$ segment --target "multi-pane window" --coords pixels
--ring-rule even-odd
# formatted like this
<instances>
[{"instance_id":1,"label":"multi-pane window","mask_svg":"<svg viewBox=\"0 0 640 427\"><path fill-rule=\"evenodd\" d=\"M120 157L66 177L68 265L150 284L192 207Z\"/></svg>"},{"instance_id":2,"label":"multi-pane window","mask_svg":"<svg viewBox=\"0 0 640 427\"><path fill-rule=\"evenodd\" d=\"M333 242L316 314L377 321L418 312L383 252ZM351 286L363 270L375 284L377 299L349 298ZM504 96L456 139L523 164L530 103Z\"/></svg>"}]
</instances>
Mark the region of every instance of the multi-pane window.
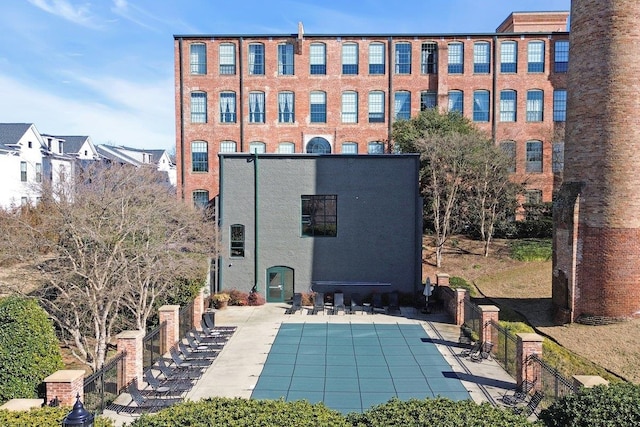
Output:
<instances>
[{"instance_id":1,"label":"multi-pane window","mask_svg":"<svg viewBox=\"0 0 640 427\"><path fill-rule=\"evenodd\" d=\"M236 123L236 96L235 92L220 92L220 123Z\"/></svg>"},{"instance_id":2,"label":"multi-pane window","mask_svg":"<svg viewBox=\"0 0 640 427\"><path fill-rule=\"evenodd\" d=\"M500 147L505 155L509 160L508 168L508 172L515 173L516 169L516 143L513 141L505 141L500 143Z\"/></svg>"},{"instance_id":3,"label":"multi-pane window","mask_svg":"<svg viewBox=\"0 0 640 427\"><path fill-rule=\"evenodd\" d=\"M277 153L284 154L293 154L295 151L295 146L293 143L289 142L283 142L278 144Z\"/></svg>"},{"instance_id":4,"label":"multi-pane window","mask_svg":"<svg viewBox=\"0 0 640 427\"><path fill-rule=\"evenodd\" d=\"M315 75L322 75L326 74L326 48L325 44L321 43L312 43L310 46L310 74Z\"/></svg>"},{"instance_id":5,"label":"multi-pane window","mask_svg":"<svg viewBox=\"0 0 640 427\"><path fill-rule=\"evenodd\" d=\"M192 172L208 172L208 146L206 142L202 141L195 141L191 143L192 165Z\"/></svg>"},{"instance_id":6,"label":"multi-pane window","mask_svg":"<svg viewBox=\"0 0 640 427\"><path fill-rule=\"evenodd\" d=\"M384 98L385 100L384 92L380 91L373 91L369 93L368 110L369 108L369 123L381 123L385 121L385 113Z\"/></svg>"},{"instance_id":7,"label":"multi-pane window","mask_svg":"<svg viewBox=\"0 0 640 427\"><path fill-rule=\"evenodd\" d=\"M525 194L525 204L531 205L535 205L543 203L542 202L542 191L538 189L534 189L530 190L527 190Z\"/></svg>"},{"instance_id":8,"label":"multi-pane window","mask_svg":"<svg viewBox=\"0 0 640 427\"><path fill-rule=\"evenodd\" d=\"M500 122L512 122L516 121L516 111L516 91L512 90L503 90L500 94Z\"/></svg>"},{"instance_id":9,"label":"multi-pane window","mask_svg":"<svg viewBox=\"0 0 640 427\"><path fill-rule=\"evenodd\" d=\"M257 142L251 142L249 148L249 152L252 153L258 154L262 154L266 153L266 144L263 142L255 141Z\"/></svg>"},{"instance_id":10,"label":"multi-pane window","mask_svg":"<svg viewBox=\"0 0 640 427\"><path fill-rule=\"evenodd\" d=\"M569 49L569 40L560 40L555 42L554 53L554 71L557 73L565 73L568 71Z\"/></svg>"},{"instance_id":11,"label":"multi-pane window","mask_svg":"<svg viewBox=\"0 0 640 427\"><path fill-rule=\"evenodd\" d=\"M473 121L478 122L489 122L489 91L483 90L474 91L474 93Z\"/></svg>"},{"instance_id":12,"label":"multi-pane window","mask_svg":"<svg viewBox=\"0 0 640 427\"><path fill-rule=\"evenodd\" d=\"M230 226L230 257L245 257L245 229L244 225L238 224L234 224Z\"/></svg>"},{"instance_id":13,"label":"multi-pane window","mask_svg":"<svg viewBox=\"0 0 640 427\"><path fill-rule=\"evenodd\" d=\"M394 93L394 111L396 120L410 120L410 112L411 96L410 92L406 91L399 91Z\"/></svg>"},{"instance_id":14,"label":"multi-pane window","mask_svg":"<svg viewBox=\"0 0 640 427\"><path fill-rule=\"evenodd\" d=\"M221 141L219 149L220 154L221 153L232 153L236 152L236 148L237 146L236 142L227 140L223 141Z\"/></svg>"},{"instance_id":15,"label":"multi-pane window","mask_svg":"<svg viewBox=\"0 0 640 427\"><path fill-rule=\"evenodd\" d=\"M531 41L528 45L528 72L544 72L544 52L545 46L543 41Z\"/></svg>"},{"instance_id":16,"label":"multi-pane window","mask_svg":"<svg viewBox=\"0 0 640 427\"><path fill-rule=\"evenodd\" d=\"M249 123L265 123L265 96L264 92L249 92Z\"/></svg>"},{"instance_id":17,"label":"multi-pane window","mask_svg":"<svg viewBox=\"0 0 640 427\"><path fill-rule=\"evenodd\" d=\"M191 92L191 123L207 123L207 94L204 92Z\"/></svg>"},{"instance_id":18,"label":"multi-pane window","mask_svg":"<svg viewBox=\"0 0 640 427\"><path fill-rule=\"evenodd\" d=\"M487 42L476 42L474 45L474 73L482 74L486 74L490 72L490 44Z\"/></svg>"},{"instance_id":19,"label":"multi-pane window","mask_svg":"<svg viewBox=\"0 0 640 427\"><path fill-rule=\"evenodd\" d=\"M529 90L527 93L527 104L526 120L530 122L543 121L543 90Z\"/></svg>"},{"instance_id":20,"label":"multi-pane window","mask_svg":"<svg viewBox=\"0 0 640 427\"><path fill-rule=\"evenodd\" d=\"M190 44L190 70L191 74L206 74L206 48L205 44L201 43L195 44Z\"/></svg>"},{"instance_id":21,"label":"multi-pane window","mask_svg":"<svg viewBox=\"0 0 640 427\"><path fill-rule=\"evenodd\" d=\"M357 143L353 142L343 142L342 145L341 153L344 154L357 154L358 152L358 147Z\"/></svg>"},{"instance_id":22,"label":"multi-pane window","mask_svg":"<svg viewBox=\"0 0 640 427\"><path fill-rule=\"evenodd\" d=\"M27 163L24 161L23 160L20 164L20 176L21 182L27 182Z\"/></svg>"},{"instance_id":23,"label":"multi-pane window","mask_svg":"<svg viewBox=\"0 0 640 427\"><path fill-rule=\"evenodd\" d=\"M462 74L464 71L464 62L463 43L450 43L448 46L448 73L453 74Z\"/></svg>"},{"instance_id":24,"label":"multi-pane window","mask_svg":"<svg viewBox=\"0 0 640 427\"><path fill-rule=\"evenodd\" d=\"M526 144L526 172L542 172L542 159L543 161L542 142L540 141L528 141Z\"/></svg>"},{"instance_id":25,"label":"multi-pane window","mask_svg":"<svg viewBox=\"0 0 640 427\"><path fill-rule=\"evenodd\" d=\"M503 73L517 73L517 43L513 41L506 41L501 43L500 48L500 71Z\"/></svg>"},{"instance_id":26,"label":"multi-pane window","mask_svg":"<svg viewBox=\"0 0 640 427\"><path fill-rule=\"evenodd\" d=\"M376 75L385 74L385 47L383 43L371 43L369 46L369 74Z\"/></svg>"},{"instance_id":27,"label":"multi-pane window","mask_svg":"<svg viewBox=\"0 0 640 427\"><path fill-rule=\"evenodd\" d=\"M351 75L358 75L358 45L354 43L346 43L342 45L342 74Z\"/></svg>"},{"instance_id":28,"label":"multi-pane window","mask_svg":"<svg viewBox=\"0 0 640 427\"><path fill-rule=\"evenodd\" d=\"M384 143L377 141L372 141L374 142L369 142L367 148L367 153L370 154L384 154Z\"/></svg>"},{"instance_id":29,"label":"multi-pane window","mask_svg":"<svg viewBox=\"0 0 640 427\"><path fill-rule=\"evenodd\" d=\"M310 93L310 123L326 123L326 96L325 92L315 91Z\"/></svg>"},{"instance_id":30,"label":"multi-pane window","mask_svg":"<svg viewBox=\"0 0 640 427\"><path fill-rule=\"evenodd\" d=\"M209 202L209 192L206 190L195 190L192 194L192 199L195 207L198 208L206 208Z\"/></svg>"},{"instance_id":31,"label":"multi-pane window","mask_svg":"<svg viewBox=\"0 0 640 427\"><path fill-rule=\"evenodd\" d=\"M337 236L337 195L301 195L301 232L302 236L319 237L333 237Z\"/></svg>"},{"instance_id":32,"label":"multi-pane window","mask_svg":"<svg viewBox=\"0 0 640 427\"><path fill-rule=\"evenodd\" d=\"M293 44L286 43L278 45L278 73L281 75L294 75L294 48Z\"/></svg>"},{"instance_id":33,"label":"multi-pane window","mask_svg":"<svg viewBox=\"0 0 640 427\"><path fill-rule=\"evenodd\" d=\"M395 74L411 74L411 43L396 43L395 48Z\"/></svg>"},{"instance_id":34,"label":"multi-pane window","mask_svg":"<svg viewBox=\"0 0 640 427\"><path fill-rule=\"evenodd\" d=\"M553 96L553 120L557 122L562 122L566 121L567 92L566 90L555 90Z\"/></svg>"},{"instance_id":35,"label":"multi-pane window","mask_svg":"<svg viewBox=\"0 0 640 427\"><path fill-rule=\"evenodd\" d=\"M421 49L421 74L437 74L437 44L432 42L427 43L423 43Z\"/></svg>"},{"instance_id":36,"label":"multi-pane window","mask_svg":"<svg viewBox=\"0 0 640 427\"><path fill-rule=\"evenodd\" d=\"M40 183L41 181L42 183L42 164L40 163L36 163L35 166L36 178L36 182Z\"/></svg>"},{"instance_id":37,"label":"multi-pane window","mask_svg":"<svg viewBox=\"0 0 640 427\"><path fill-rule=\"evenodd\" d=\"M328 141L324 138L320 137L314 137L307 143L306 150L307 153L318 154L331 154L331 146Z\"/></svg>"},{"instance_id":38,"label":"multi-pane window","mask_svg":"<svg viewBox=\"0 0 640 427\"><path fill-rule=\"evenodd\" d=\"M421 95L421 106L420 104L421 111L423 111L434 108L437 106L437 96L436 92L430 91L422 91L420 95Z\"/></svg>"},{"instance_id":39,"label":"multi-pane window","mask_svg":"<svg viewBox=\"0 0 640 427\"><path fill-rule=\"evenodd\" d=\"M255 44L249 44L249 49L248 66L250 75L265 75L265 67L264 44Z\"/></svg>"},{"instance_id":40,"label":"multi-pane window","mask_svg":"<svg viewBox=\"0 0 640 427\"><path fill-rule=\"evenodd\" d=\"M563 172L564 166L564 142L554 142L552 145L552 173L559 173Z\"/></svg>"},{"instance_id":41,"label":"multi-pane window","mask_svg":"<svg viewBox=\"0 0 640 427\"><path fill-rule=\"evenodd\" d=\"M236 73L235 54L235 45L230 43L224 43L219 45L219 66L221 75L232 75Z\"/></svg>"},{"instance_id":42,"label":"multi-pane window","mask_svg":"<svg viewBox=\"0 0 640 427\"><path fill-rule=\"evenodd\" d=\"M458 112L463 115L463 92L458 90L448 91L448 110L452 112Z\"/></svg>"},{"instance_id":43,"label":"multi-pane window","mask_svg":"<svg viewBox=\"0 0 640 427\"><path fill-rule=\"evenodd\" d=\"M278 121L281 123L294 123L295 121L294 92L280 92L278 95Z\"/></svg>"},{"instance_id":44,"label":"multi-pane window","mask_svg":"<svg viewBox=\"0 0 640 427\"><path fill-rule=\"evenodd\" d=\"M357 93L352 91L342 92L342 123L357 123L358 119L357 97Z\"/></svg>"}]
</instances>

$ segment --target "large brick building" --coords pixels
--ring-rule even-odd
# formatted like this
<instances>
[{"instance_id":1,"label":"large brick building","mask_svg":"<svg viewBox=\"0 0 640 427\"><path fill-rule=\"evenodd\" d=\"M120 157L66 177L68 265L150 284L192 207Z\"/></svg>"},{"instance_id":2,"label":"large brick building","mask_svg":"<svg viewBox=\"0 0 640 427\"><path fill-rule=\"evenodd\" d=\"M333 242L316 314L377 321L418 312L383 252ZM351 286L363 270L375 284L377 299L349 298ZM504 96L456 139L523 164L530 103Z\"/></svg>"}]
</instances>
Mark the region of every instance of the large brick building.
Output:
<instances>
[{"instance_id":1,"label":"large brick building","mask_svg":"<svg viewBox=\"0 0 640 427\"><path fill-rule=\"evenodd\" d=\"M305 34L301 23L296 34L230 35L175 35L176 156L178 172L178 195L184 200L205 204L219 193L219 152L372 154L393 152L392 122L416 115L420 110L433 107L460 111L513 156L514 179L526 183L528 202L551 201L554 184L563 168L564 124L566 112L566 76L569 46L567 27L568 12L514 12L493 33L480 34Z\"/></svg>"}]
</instances>

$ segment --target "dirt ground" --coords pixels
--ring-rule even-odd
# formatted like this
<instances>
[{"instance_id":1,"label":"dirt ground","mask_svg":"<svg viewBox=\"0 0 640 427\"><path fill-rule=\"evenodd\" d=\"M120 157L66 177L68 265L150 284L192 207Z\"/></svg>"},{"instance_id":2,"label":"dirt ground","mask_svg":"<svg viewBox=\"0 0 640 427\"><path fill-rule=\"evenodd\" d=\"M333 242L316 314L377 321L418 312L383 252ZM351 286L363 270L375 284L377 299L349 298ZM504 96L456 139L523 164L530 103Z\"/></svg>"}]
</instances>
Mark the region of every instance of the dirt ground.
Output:
<instances>
[{"instance_id":1,"label":"dirt ground","mask_svg":"<svg viewBox=\"0 0 640 427\"><path fill-rule=\"evenodd\" d=\"M423 278L430 277L434 282L436 273L440 272L464 278L475 285L480 294L492 300L496 305L511 308L527 318L528 322L541 334L547 336L573 352L594 362L612 373L635 383L640 383L640 347L637 342L640 335L640 319L606 326L591 326L576 324L558 326L553 324L551 314L551 262L520 262L509 258L508 241L497 240L492 247L489 258L483 256L482 243L457 236L449 240L443 256L443 265L439 269L435 267L435 254L431 238L424 238Z\"/></svg>"}]
</instances>

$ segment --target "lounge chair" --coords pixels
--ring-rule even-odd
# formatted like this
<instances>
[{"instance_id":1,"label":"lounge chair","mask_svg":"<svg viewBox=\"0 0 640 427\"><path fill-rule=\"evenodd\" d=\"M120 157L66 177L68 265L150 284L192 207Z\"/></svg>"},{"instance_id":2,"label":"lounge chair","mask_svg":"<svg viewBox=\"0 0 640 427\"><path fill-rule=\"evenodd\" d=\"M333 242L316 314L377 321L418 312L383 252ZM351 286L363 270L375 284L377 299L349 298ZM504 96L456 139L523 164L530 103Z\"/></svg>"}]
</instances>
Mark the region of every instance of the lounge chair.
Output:
<instances>
[{"instance_id":1,"label":"lounge chair","mask_svg":"<svg viewBox=\"0 0 640 427\"><path fill-rule=\"evenodd\" d=\"M199 367L204 368L209 366L212 362L212 360L189 357L189 359L186 355L179 353L178 349L174 345L170 350L170 355L173 362L176 366L181 367Z\"/></svg>"},{"instance_id":2,"label":"lounge chair","mask_svg":"<svg viewBox=\"0 0 640 427\"><path fill-rule=\"evenodd\" d=\"M335 292L334 297L332 309L332 314L336 314L341 310L345 314L344 294L341 292Z\"/></svg>"},{"instance_id":3,"label":"lounge chair","mask_svg":"<svg viewBox=\"0 0 640 427\"><path fill-rule=\"evenodd\" d=\"M168 407L174 404L181 402L182 398L170 398L148 397L143 395L138 387L137 379L133 379L126 387L127 393L131 396L131 400L129 404L120 408L123 411L132 413L155 412ZM130 405L135 402L134 406Z\"/></svg>"},{"instance_id":4,"label":"lounge chair","mask_svg":"<svg viewBox=\"0 0 640 427\"><path fill-rule=\"evenodd\" d=\"M387 313L400 313L399 296L397 292L392 292L388 294L389 303L388 304Z\"/></svg>"},{"instance_id":5,"label":"lounge chair","mask_svg":"<svg viewBox=\"0 0 640 427\"><path fill-rule=\"evenodd\" d=\"M149 387L154 393L166 396L179 396L188 391L193 387L193 384L190 380L168 379L161 380L153 375L150 369L144 371L144 378ZM147 389L140 391L144 394L147 394Z\"/></svg>"},{"instance_id":6,"label":"lounge chair","mask_svg":"<svg viewBox=\"0 0 640 427\"><path fill-rule=\"evenodd\" d=\"M202 320L207 327L211 329L215 328L214 313L210 312L205 312L202 317Z\"/></svg>"},{"instance_id":7,"label":"lounge chair","mask_svg":"<svg viewBox=\"0 0 640 427\"><path fill-rule=\"evenodd\" d=\"M157 368L167 380L196 380L202 377L203 372L201 368L181 367L177 366L173 368L169 366L164 358L157 359Z\"/></svg>"},{"instance_id":8,"label":"lounge chair","mask_svg":"<svg viewBox=\"0 0 640 427\"><path fill-rule=\"evenodd\" d=\"M517 406L510 408L514 414L522 415L528 417L535 413L542 400L544 399L544 394L540 391L535 391L525 406Z\"/></svg>"},{"instance_id":9,"label":"lounge chair","mask_svg":"<svg viewBox=\"0 0 640 427\"><path fill-rule=\"evenodd\" d=\"M534 389L537 378L532 381L526 380L516 386L516 387L511 393L507 392L500 398L505 405L510 406L515 406L524 403L527 399L531 391Z\"/></svg>"},{"instance_id":10,"label":"lounge chair","mask_svg":"<svg viewBox=\"0 0 640 427\"><path fill-rule=\"evenodd\" d=\"M352 293L351 295L350 308L350 314L352 314L356 312L357 311L363 312L363 307L364 307L362 302L361 295L358 293Z\"/></svg>"},{"instance_id":11,"label":"lounge chair","mask_svg":"<svg viewBox=\"0 0 640 427\"><path fill-rule=\"evenodd\" d=\"M493 342L484 342L482 345L480 350L470 355L471 360L475 362L481 362L486 359L490 357L493 346Z\"/></svg>"},{"instance_id":12,"label":"lounge chair","mask_svg":"<svg viewBox=\"0 0 640 427\"><path fill-rule=\"evenodd\" d=\"M382 294L376 293L374 293L372 299L372 314L376 314L374 313L379 312L385 313L385 308L382 301Z\"/></svg>"},{"instance_id":13,"label":"lounge chair","mask_svg":"<svg viewBox=\"0 0 640 427\"><path fill-rule=\"evenodd\" d=\"M314 298L314 304L312 312L314 315L318 313L319 312L325 313L324 297L324 293L318 292L316 292Z\"/></svg>"},{"instance_id":14,"label":"lounge chair","mask_svg":"<svg viewBox=\"0 0 640 427\"><path fill-rule=\"evenodd\" d=\"M185 344L183 342L179 342L178 345L180 352L187 361L193 359L195 360L200 359L211 360L215 359L218 355L220 351L210 350L197 350L199 349L194 350L190 348Z\"/></svg>"},{"instance_id":15,"label":"lounge chair","mask_svg":"<svg viewBox=\"0 0 640 427\"><path fill-rule=\"evenodd\" d=\"M294 314L301 310L302 308L302 294L300 293L294 293L291 307L287 309L286 314Z\"/></svg>"},{"instance_id":16,"label":"lounge chair","mask_svg":"<svg viewBox=\"0 0 640 427\"><path fill-rule=\"evenodd\" d=\"M189 348L193 351L218 351L223 348L224 344L211 343L199 344L195 339L193 335L187 334L186 338Z\"/></svg>"},{"instance_id":17,"label":"lounge chair","mask_svg":"<svg viewBox=\"0 0 640 427\"><path fill-rule=\"evenodd\" d=\"M472 346L462 351L462 352L458 355L464 357L468 357L479 352L481 350L482 346L482 342L480 341L476 341Z\"/></svg>"},{"instance_id":18,"label":"lounge chair","mask_svg":"<svg viewBox=\"0 0 640 427\"><path fill-rule=\"evenodd\" d=\"M187 336L191 336L199 346L203 345L218 346L223 346L227 342L228 338L223 336L207 336L202 334L195 329L193 329L187 333Z\"/></svg>"}]
</instances>

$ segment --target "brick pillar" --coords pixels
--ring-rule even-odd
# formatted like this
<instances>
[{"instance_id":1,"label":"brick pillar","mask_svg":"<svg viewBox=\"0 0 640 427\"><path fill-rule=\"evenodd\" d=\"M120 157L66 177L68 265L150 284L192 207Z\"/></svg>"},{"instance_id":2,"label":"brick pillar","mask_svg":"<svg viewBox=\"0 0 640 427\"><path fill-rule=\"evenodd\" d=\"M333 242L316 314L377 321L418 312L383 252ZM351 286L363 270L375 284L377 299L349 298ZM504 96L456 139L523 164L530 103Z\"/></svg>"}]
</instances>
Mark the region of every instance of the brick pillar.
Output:
<instances>
[{"instance_id":1,"label":"brick pillar","mask_svg":"<svg viewBox=\"0 0 640 427\"><path fill-rule=\"evenodd\" d=\"M205 298L203 289L201 289L195 298L193 302L193 311L192 313L193 323L192 327L195 329L201 329L201 322L202 316L204 312L204 304Z\"/></svg>"},{"instance_id":2,"label":"brick pillar","mask_svg":"<svg viewBox=\"0 0 640 427\"><path fill-rule=\"evenodd\" d=\"M59 370L50 375L43 380L46 386L46 403L55 398L59 400L61 406L72 407L76 401L76 396L80 395L80 400L84 403L84 397L83 393L84 387L84 370Z\"/></svg>"},{"instance_id":3,"label":"brick pillar","mask_svg":"<svg viewBox=\"0 0 640 427\"><path fill-rule=\"evenodd\" d=\"M481 323L482 333L480 339L484 342L491 342L497 345L498 339L498 331L494 328L491 327L491 321L498 323L499 317L499 308L493 305L480 305L479 308L481 312Z\"/></svg>"},{"instance_id":4,"label":"brick pillar","mask_svg":"<svg viewBox=\"0 0 640 427\"><path fill-rule=\"evenodd\" d=\"M143 355L144 357L143 339L145 335L145 331L141 330L123 331L116 336L117 342L117 351L120 352L126 351L126 355L124 359L122 372L119 371L118 388L122 388L135 378L140 384L143 379Z\"/></svg>"},{"instance_id":5,"label":"brick pillar","mask_svg":"<svg viewBox=\"0 0 640 427\"><path fill-rule=\"evenodd\" d=\"M436 276L436 285L439 286L449 286L449 281L450 275L445 273L437 273Z\"/></svg>"},{"instance_id":6,"label":"brick pillar","mask_svg":"<svg viewBox=\"0 0 640 427\"><path fill-rule=\"evenodd\" d=\"M455 324L459 326L464 324L465 318L465 300L467 297L467 290L459 288L455 290L455 314L454 318L456 323Z\"/></svg>"},{"instance_id":7,"label":"brick pillar","mask_svg":"<svg viewBox=\"0 0 640 427\"><path fill-rule=\"evenodd\" d=\"M165 305L159 308L159 320L160 324L165 323L165 327L163 329L163 334L161 331L161 340L160 345L161 349L161 353L165 353L169 351L170 348L178 342L179 336L179 305Z\"/></svg>"},{"instance_id":8,"label":"brick pillar","mask_svg":"<svg viewBox=\"0 0 640 427\"><path fill-rule=\"evenodd\" d=\"M542 356L542 345L544 338L538 334L532 333L518 333L517 336L518 341L516 351L516 380L518 384L522 383L525 378L531 381L536 377L536 373L531 365L527 365L526 361L529 356L534 354L541 358ZM541 386L541 380L536 382L537 387Z\"/></svg>"}]
</instances>

